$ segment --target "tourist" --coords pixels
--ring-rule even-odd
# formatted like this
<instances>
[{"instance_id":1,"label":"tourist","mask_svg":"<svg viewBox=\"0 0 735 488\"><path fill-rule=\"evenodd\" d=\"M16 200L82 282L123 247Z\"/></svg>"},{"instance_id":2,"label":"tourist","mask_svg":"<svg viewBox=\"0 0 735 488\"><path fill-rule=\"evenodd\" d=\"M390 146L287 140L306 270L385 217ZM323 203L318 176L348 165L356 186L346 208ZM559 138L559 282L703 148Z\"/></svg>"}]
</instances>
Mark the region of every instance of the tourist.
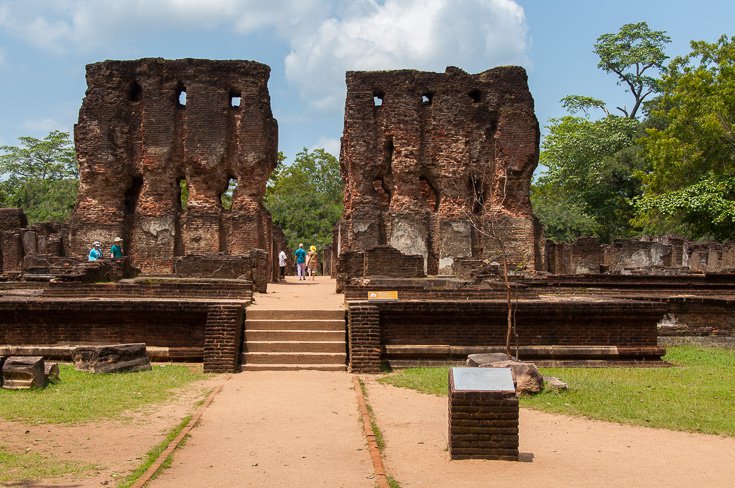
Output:
<instances>
[{"instance_id":1,"label":"tourist","mask_svg":"<svg viewBox=\"0 0 735 488\"><path fill-rule=\"evenodd\" d=\"M309 276L311 276L311 280L315 280L315 277L318 265L318 256L317 249L314 245L310 245L310 250L307 256L306 265L309 271Z\"/></svg>"},{"instance_id":2,"label":"tourist","mask_svg":"<svg viewBox=\"0 0 735 488\"><path fill-rule=\"evenodd\" d=\"M279 261L280 273L280 278L281 280L285 280L285 276L287 263L287 255L284 250L281 250L278 256Z\"/></svg>"},{"instance_id":3,"label":"tourist","mask_svg":"<svg viewBox=\"0 0 735 488\"><path fill-rule=\"evenodd\" d=\"M115 259L120 259L123 257L122 248L121 248L123 240L119 237L115 237L112 245L110 249L110 258Z\"/></svg>"},{"instance_id":4,"label":"tourist","mask_svg":"<svg viewBox=\"0 0 735 488\"><path fill-rule=\"evenodd\" d=\"M92 248L89 253L88 257L88 261L92 262L98 260L102 258L101 245L102 244L98 241L94 241L93 244Z\"/></svg>"},{"instance_id":5,"label":"tourist","mask_svg":"<svg viewBox=\"0 0 735 488\"><path fill-rule=\"evenodd\" d=\"M296 258L297 269L297 273L300 280L306 280L305 273L305 265L307 253L303 248L303 243L300 243L298 248L294 254Z\"/></svg>"}]
</instances>

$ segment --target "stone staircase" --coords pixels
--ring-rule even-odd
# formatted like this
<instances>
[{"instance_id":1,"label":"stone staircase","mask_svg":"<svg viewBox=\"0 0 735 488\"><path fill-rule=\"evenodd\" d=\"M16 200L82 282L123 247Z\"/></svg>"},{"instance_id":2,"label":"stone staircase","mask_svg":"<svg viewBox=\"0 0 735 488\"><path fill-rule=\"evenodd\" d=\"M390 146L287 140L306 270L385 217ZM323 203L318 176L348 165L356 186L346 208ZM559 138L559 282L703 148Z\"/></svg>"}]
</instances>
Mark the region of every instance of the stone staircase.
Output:
<instances>
[{"instance_id":1,"label":"stone staircase","mask_svg":"<svg viewBox=\"0 0 735 488\"><path fill-rule=\"evenodd\" d=\"M247 309L246 316L242 355L241 362L243 371L276 370L305 370L342 371L346 370L346 349L345 312L341 310L306 310L300 311Z\"/></svg>"}]
</instances>

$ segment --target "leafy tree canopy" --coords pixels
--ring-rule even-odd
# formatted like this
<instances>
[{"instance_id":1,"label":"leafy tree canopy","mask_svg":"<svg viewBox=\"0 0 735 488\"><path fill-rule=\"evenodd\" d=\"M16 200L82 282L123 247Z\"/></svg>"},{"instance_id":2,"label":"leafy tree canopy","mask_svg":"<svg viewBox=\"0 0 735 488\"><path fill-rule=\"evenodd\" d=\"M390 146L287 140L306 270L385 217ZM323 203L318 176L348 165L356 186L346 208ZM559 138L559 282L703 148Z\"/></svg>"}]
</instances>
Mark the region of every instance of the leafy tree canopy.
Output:
<instances>
[{"instance_id":1,"label":"leafy tree canopy","mask_svg":"<svg viewBox=\"0 0 735 488\"><path fill-rule=\"evenodd\" d=\"M548 237L559 242L565 242L583 235L594 235L606 241L631 235L629 221L634 214L630 199L640 194L640 183L636 175L643 169L642 162L634 143L640 129L640 123L635 119L611 116L595 121L580 117L566 116L551 121L549 132L542 145L541 163L547 167L547 172L540 177L532 189L532 200L536 214L544 225Z\"/></svg>"},{"instance_id":2,"label":"leafy tree canopy","mask_svg":"<svg viewBox=\"0 0 735 488\"><path fill-rule=\"evenodd\" d=\"M735 239L735 37L722 36L716 43L697 41L691 43L691 54L673 59L661 81L662 95L652 103L651 116L657 119L657 127L650 128L642 141L651 169L644 178L646 194L638 203L638 222L650 231L682 230L692 237L699 238Z\"/></svg>"},{"instance_id":3,"label":"leafy tree canopy","mask_svg":"<svg viewBox=\"0 0 735 488\"><path fill-rule=\"evenodd\" d=\"M290 248L295 249L301 241L306 246L313 244L320 250L331 244L333 227L341 217L343 208L343 187L337 158L322 149L309 150L305 148L296 155L294 162L290 165L279 164L270 179L266 192L265 205L272 215L274 220L283 230Z\"/></svg>"},{"instance_id":4,"label":"leafy tree canopy","mask_svg":"<svg viewBox=\"0 0 735 488\"><path fill-rule=\"evenodd\" d=\"M0 146L0 173L2 180L0 184L0 206L23 208L30 223L44 221L63 221L70 215L76 200L78 185L78 171L74 149L68 133L59 131L53 131L44 138L20 137L18 146Z\"/></svg>"}]
</instances>

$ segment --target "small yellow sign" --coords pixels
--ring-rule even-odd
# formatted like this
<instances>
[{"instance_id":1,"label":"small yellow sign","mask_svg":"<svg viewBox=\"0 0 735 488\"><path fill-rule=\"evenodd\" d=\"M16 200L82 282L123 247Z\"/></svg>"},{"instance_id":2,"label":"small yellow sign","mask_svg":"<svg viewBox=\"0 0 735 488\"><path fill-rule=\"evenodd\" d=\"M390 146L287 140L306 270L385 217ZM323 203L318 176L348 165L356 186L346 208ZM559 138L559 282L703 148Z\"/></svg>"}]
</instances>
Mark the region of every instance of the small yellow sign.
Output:
<instances>
[{"instance_id":1,"label":"small yellow sign","mask_svg":"<svg viewBox=\"0 0 735 488\"><path fill-rule=\"evenodd\" d=\"M398 300L398 291L369 291L368 294L368 300Z\"/></svg>"}]
</instances>

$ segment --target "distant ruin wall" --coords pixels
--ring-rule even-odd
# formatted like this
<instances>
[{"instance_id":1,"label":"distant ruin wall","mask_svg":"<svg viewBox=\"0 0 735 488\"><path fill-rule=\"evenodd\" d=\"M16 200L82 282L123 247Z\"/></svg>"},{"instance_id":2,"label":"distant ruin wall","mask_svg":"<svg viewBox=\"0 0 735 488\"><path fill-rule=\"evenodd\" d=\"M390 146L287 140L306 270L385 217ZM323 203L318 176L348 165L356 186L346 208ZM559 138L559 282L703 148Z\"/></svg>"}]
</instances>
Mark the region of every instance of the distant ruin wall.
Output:
<instances>
[{"instance_id":1,"label":"distant ruin wall","mask_svg":"<svg viewBox=\"0 0 735 488\"><path fill-rule=\"evenodd\" d=\"M554 243L547 240L546 249L548 271L555 274L597 274L601 273L654 275L659 274L716 273L735 273L735 241L722 243L710 242L695 243L679 237L661 236L638 239L624 239L616 240L609 244L603 244L593 238L580 238L570 243Z\"/></svg>"},{"instance_id":2,"label":"distant ruin wall","mask_svg":"<svg viewBox=\"0 0 735 488\"><path fill-rule=\"evenodd\" d=\"M82 257L95 239L109 244L116 235L124 238L124 251L144 273L172 273L174 257L189 254L214 253L240 254L256 248L272 251L272 220L262 204L266 182L277 162L277 124L271 113L267 84L270 69L266 65L248 61L233 61L140 59L135 61L105 61L87 66L87 90L75 129L75 142L80 173L80 184L77 204L70 225L68 253ZM223 208L221 197L233 180L237 182L230 209ZM188 200L183 206L181 195L183 185L188 191Z\"/></svg>"},{"instance_id":3,"label":"distant ruin wall","mask_svg":"<svg viewBox=\"0 0 735 488\"><path fill-rule=\"evenodd\" d=\"M514 265L534 270L542 265L543 249L539 249L540 229L534 222L529 197L530 180L538 161L539 130L525 71L519 67L495 68L473 76L451 66L443 73L410 71L348 72L344 130L342 139L341 172L345 183L344 212L335 247L339 254L350 251L366 251L378 246L389 245L405 254L423 256L425 273L432 275L451 273L454 260L461 257L478 257L498 259L500 241Z\"/></svg>"}]
</instances>

